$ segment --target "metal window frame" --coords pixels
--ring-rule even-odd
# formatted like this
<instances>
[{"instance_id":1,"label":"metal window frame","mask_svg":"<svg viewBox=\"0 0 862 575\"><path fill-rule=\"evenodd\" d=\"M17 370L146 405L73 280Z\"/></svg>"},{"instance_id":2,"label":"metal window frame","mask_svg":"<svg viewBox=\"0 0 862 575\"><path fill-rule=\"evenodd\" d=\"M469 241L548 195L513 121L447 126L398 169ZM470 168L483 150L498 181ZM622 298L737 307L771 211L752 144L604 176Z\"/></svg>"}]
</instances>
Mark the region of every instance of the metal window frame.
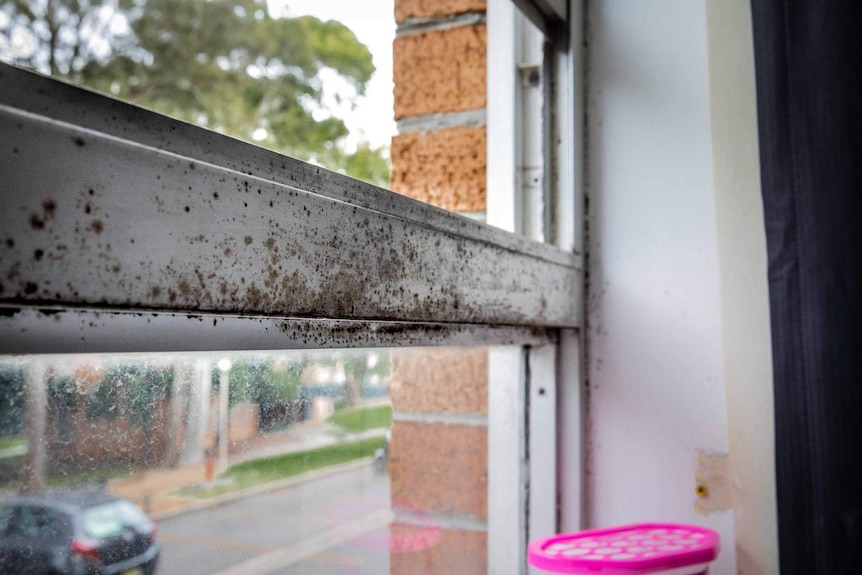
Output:
<instances>
[{"instance_id":1,"label":"metal window frame","mask_svg":"<svg viewBox=\"0 0 862 575\"><path fill-rule=\"evenodd\" d=\"M583 253L582 206L583 106L581 79L583 75L581 2L556 3L567 11L548 14L546 2L490 0L488 4L488 92L488 223L555 245L580 260ZM496 575L538 573L526 564L526 542L565 530L583 528L583 490L581 334L578 328L559 330L559 340L552 345L494 349L489 356L489 572ZM575 295L578 307L583 305L580 294ZM540 32L526 23L533 22Z\"/></svg>"},{"instance_id":2,"label":"metal window frame","mask_svg":"<svg viewBox=\"0 0 862 575\"><path fill-rule=\"evenodd\" d=\"M0 149L0 225L4 237L0 246L0 353L61 353L144 350L267 349L392 345L404 338L412 345L541 343L555 340L555 329L579 326L580 311L571 295L580 293L580 263L571 253L522 238L353 179L33 73L2 65L0 71L0 131L8 136Z\"/></svg>"},{"instance_id":3,"label":"metal window frame","mask_svg":"<svg viewBox=\"0 0 862 575\"><path fill-rule=\"evenodd\" d=\"M513 0L519 9L545 36L552 43L564 49L569 40L569 17L570 3L575 0Z\"/></svg>"},{"instance_id":4,"label":"metal window frame","mask_svg":"<svg viewBox=\"0 0 862 575\"><path fill-rule=\"evenodd\" d=\"M488 220L507 230L529 234L532 241L355 180L32 73L0 64L0 181L0 354L302 349L336 347L490 345L490 351L489 476L489 572L526 573L526 541L534 537L581 526L581 324L582 320L581 125L580 2L514 0L549 41L525 63L516 50L524 29L514 5L505 0L491 0L488 11L490 85L511 87L488 90ZM519 165L524 115L538 104L544 159L541 195L524 195ZM544 79L543 94L524 110L524 79L537 66Z\"/></svg>"}]
</instances>

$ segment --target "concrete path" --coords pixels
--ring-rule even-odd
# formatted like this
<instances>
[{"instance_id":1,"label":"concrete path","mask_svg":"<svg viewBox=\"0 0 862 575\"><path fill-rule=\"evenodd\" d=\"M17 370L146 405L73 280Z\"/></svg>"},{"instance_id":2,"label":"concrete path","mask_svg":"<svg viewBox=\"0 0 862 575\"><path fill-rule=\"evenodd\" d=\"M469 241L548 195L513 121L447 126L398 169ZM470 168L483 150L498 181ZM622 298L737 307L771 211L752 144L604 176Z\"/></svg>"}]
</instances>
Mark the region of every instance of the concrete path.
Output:
<instances>
[{"instance_id":1,"label":"concrete path","mask_svg":"<svg viewBox=\"0 0 862 575\"><path fill-rule=\"evenodd\" d=\"M184 509L196 509L202 507L200 498L178 496L175 492L185 487L198 486L206 482L205 466L201 464L168 469L147 470L128 478L113 479L107 482L106 491L136 501L147 513L156 517L179 514ZM235 450L229 457L229 464L267 457L311 450L334 445L385 436L384 428L349 434L341 432L336 427L323 424L300 424L289 430L266 435L253 444L246 444L244 450Z\"/></svg>"}]
</instances>

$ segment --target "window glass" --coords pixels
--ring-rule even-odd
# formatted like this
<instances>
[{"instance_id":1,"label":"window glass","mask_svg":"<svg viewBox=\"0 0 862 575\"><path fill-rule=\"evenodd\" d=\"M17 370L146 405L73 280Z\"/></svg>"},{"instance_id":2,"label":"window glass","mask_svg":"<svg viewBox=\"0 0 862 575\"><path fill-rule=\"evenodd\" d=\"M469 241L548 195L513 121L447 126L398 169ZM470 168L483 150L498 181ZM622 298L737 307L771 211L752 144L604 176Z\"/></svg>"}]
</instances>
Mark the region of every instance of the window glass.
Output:
<instances>
[{"instance_id":1,"label":"window glass","mask_svg":"<svg viewBox=\"0 0 862 575\"><path fill-rule=\"evenodd\" d=\"M250 0L39 0L0 3L0 59L93 89L158 112L383 186L389 185L388 145L394 125L391 113L391 41L395 34L391 4L377 2L351 8L351 2L325 3Z\"/></svg>"},{"instance_id":2,"label":"window glass","mask_svg":"<svg viewBox=\"0 0 862 575\"><path fill-rule=\"evenodd\" d=\"M297 352L44 357L45 381L29 381L21 358L0 358L0 373L20 384L0 387L0 404L19 406L20 425L10 425L0 440L18 448L1 469L0 522L20 498L43 497L50 505L73 509L82 530L72 541L73 554L83 561L150 563L157 540L159 572L192 574L242 573L264 564L273 573L418 573L430 566L438 573L485 573L487 564L487 351L483 348L301 351ZM56 511L23 504L18 526L22 544L70 537L72 520Z\"/></svg>"},{"instance_id":3,"label":"window glass","mask_svg":"<svg viewBox=\"0 0 862 575\"><path fill-rule=\"evenodd\" d=\"M88 508L82 514L82 526L85 534L89 537L98 539L120 535L128 527L140 529L149 525L149 521L142 511L132 504L125 501L119 501Z\"/></svg>"},{"instance_id":4,"label":"window glass","mask_svg":"<svg viewBox=\"0 0 862 575\"><path fill-rule=\"evenodd\" d=\"M0 506L0 533L5 534L9 533L9 528L15 511L15 507L8 507Z\"/></svg>"}]
</instances>

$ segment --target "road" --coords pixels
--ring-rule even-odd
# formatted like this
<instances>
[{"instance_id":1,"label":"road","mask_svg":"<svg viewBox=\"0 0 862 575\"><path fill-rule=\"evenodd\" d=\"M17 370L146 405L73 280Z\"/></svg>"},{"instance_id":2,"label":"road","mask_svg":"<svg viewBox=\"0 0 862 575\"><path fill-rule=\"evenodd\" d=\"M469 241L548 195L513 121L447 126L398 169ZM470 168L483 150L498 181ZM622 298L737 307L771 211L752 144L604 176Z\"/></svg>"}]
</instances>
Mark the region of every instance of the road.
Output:
<instances>
[{"instance_id":1,"label":"road","mask_svg":"<svg viewBox=\"0 0 862 575\"><path fill-rule=\"evenodd\" d=\"M159 524L159 538L163 549L159 575L261 575L265 574L376 575L389 572L388 525L390 520L388 476L374 473L370 466L364 467L313 480L278 491L249 497L232 503L163 520Z\"/></svg>"}]
</instances>

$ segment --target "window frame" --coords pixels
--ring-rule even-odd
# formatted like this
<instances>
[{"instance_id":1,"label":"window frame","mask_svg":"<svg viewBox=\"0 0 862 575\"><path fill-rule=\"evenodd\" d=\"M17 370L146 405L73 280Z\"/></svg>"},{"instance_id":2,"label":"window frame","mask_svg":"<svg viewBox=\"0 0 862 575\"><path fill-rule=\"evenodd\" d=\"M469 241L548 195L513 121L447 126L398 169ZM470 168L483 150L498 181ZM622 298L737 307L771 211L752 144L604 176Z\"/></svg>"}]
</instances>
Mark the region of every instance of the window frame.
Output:
<instances>
[{"instance_id":1,"label":"window frame","mask_svg":"<svg viewBox=\"0 0 862 575\"><path fill-rule=\"evenodd\" d=\"M145 297L105 271L93 282L108 298L63 289L46 298L37 286L61 284L69 271L91 266L93 250L78 216L56 233L55 244L84 247L65 254L61 265L48 257L18 270L17 289L0 291L0 354L28 354L251 350L448 345L518 346L492 349L489 364L491 387L489 423L489 569L496 573L525 573L527 540L541 535L582 526L581 378L583 285L582 200L582 72L580 3L555 0L491 0L488 5L489 85L510 85L512 90L488 89L488 217L492 227L344 176L42 76L0 63L0 115L21 132L33 127L50 131L80 158L82 150L102 149L89 155L93 162L64 163L55 153L23 161L0 148L0 177L11 184L0 189L0 223L17 245L0 244L0 274L39 248L27 239L38 235L32 215L45 226L43 188L31 183L44 167L69 169L67 179L99 176L105 187L119 166L129 169L142 159L164 166L188 165L185 173L162 171L175 195L167 213L155 216L153 234L172 228L186 186L203 184L203 173L268 187L268 197L290 194L292 209L318 213L326 240L337 246L354 214L368 215L391 233L350 244L356 253L371 254L379 263L355 274L355 283L373 287L385 294L359 310L342 305L345 292L333 291L309 309L283 300L274 305L229 306L227 298L186 297L179 288L174 301ZM526 15L545 34L539 67L543 80L540 110L525 110L519 70L525 70L519 49ZM540 115L543 158L541 198L524 198L520 164L524 112ZM193 243L187 261L212 261L208 274L233 274L216 252L219 241ZM132 186L112 197L130 226L134 215L146 218L159 209L155 197L125 205L116 201L125 193L147 193ZM393 247L393 238L400 238L396 260L418 262L386 281L380 255ZM299 253L293 269L317 269L330 258L347 267L334 248L307 257ZM265 203L255 203L239 225L221 230L221 239L236 236L249 221L274 215ZM262 257L244 262L247 274L264 283L271 271ZM54 206L78 205L85 188L60 190ZM521 212L541 213L542 225L529 230L516 223ZM126 239L127 225L98 231L99 239ZM156 286L167 277L163 268L155 270L141 280ZM423 307L393 290L406 285L407 295L426 299ZM233 184L206 189L228 199ZM301 241L308 227L281 239ZM238 195L220 218L245 202ZM177 251L188 237L169 244ZM533 240L509 232L529 233Z\"/></svg>"},{"instance_id":2,"label":"window frame","mask_svg":"<svg viewBox=\"0 0 862 575\"><path fill-rule=\"evenodd\" d=\"M389 346L401 340L410 345L542 343L556 340L555 329L577 327L581 268L576 256L317 167L30 72L0 64L0 121L12 136L0 154L0 173L7 184L0 191L4 208L0 218L7 240L0 248L3 290L0 294L0 354L58 353ZM306 275L296 289L306 290L304 299L277 285L284 297L277 300L267 297L268 282L290 273ZM273 263L279 249L294 250L277 265ZM245 250L242 256L225 257L227 250ZM338 289L342 279L359 290ZM374 230L359 230L360 217ZM355 265L363 253L368 265ZM266 203L285 206L280 213Z\"/></svg>"}]
</instances>

